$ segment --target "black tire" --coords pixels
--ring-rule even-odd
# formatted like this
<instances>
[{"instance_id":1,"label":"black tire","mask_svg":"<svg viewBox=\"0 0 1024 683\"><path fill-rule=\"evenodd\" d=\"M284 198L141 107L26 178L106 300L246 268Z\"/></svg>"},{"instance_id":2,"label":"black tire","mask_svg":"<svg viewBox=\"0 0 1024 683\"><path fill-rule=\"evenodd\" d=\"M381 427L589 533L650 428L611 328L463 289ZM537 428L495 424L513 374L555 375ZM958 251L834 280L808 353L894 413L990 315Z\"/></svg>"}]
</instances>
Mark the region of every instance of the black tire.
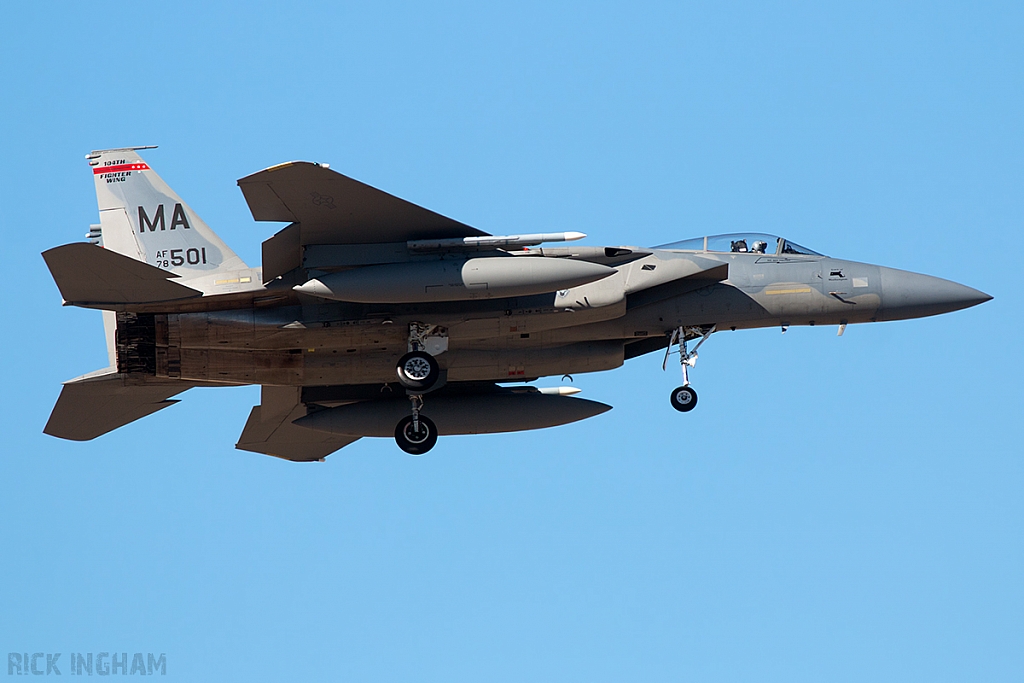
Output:
<instances>
[{"instance_id":1,"label":"black tire","mask_svg":"<svg viewBox=\"0 0 1024 683\"><path fill-rule=\"evenodd\" d=\"M440 369L434 357L427 353L420 351L413 351L402 356L396 367L398 378L403 387L416 391L427 391L436 384L440 376Z\"/></svg>"},{"instance_id":2,"label":"black tire","mask_svg":"<svg viewBox=\"0 0 1024 683\"><path fill-rule=\"evenodd\" d=\"M398 423L395 430L395 441L403 451L412 455L421 455L431 450L436 443L438 436L437 428L431 420L421 415L419 419L419 433L413 430L413 416L407 416Z\"/></svg>"},{"instance_id":3,"label":"black tire","mask_svg":"<svg viewBox=\"0 0 1024 683\"><path fill-rule=\"evenodd\" d=\"M690 385L679 387L673 390L670 396L670 400L673 408L680 412L688 412L694 409L697 403L697 393Z\"/></svg>"}]
</instances>

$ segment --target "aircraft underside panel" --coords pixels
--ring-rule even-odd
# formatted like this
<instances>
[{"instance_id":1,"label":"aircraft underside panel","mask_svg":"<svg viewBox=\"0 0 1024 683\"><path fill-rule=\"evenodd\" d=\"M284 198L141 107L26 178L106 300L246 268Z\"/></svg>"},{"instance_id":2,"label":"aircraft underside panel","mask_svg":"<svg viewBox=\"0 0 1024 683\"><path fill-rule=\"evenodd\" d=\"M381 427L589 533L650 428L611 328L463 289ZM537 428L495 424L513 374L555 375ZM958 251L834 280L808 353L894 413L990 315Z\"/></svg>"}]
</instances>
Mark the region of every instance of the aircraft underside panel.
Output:
<instances>
[{"instance_id":1,"label":"aircraft underside panel","mask_svg":"<svg viewBox=\"0 0 1024 683\"><path fill-rule=\"evenodd\" d=\"M347 384L386 384L396 382L395 366L400 355L399 349L349 354L312 351L285 352L179 348L162 348L153 360L146 359L146 365L155 369L153 377L226 384L324 385ZM452 350L439 357L449 382L470 381L510 381L544 376L601 371L622 365L624 344L620 341L598 341L573 344L550 348L490 349L468 349ZM140 367L144 363L137 359L134 367Z\"/></svg>"},{"instance_id":2,"label":"aircraft underside panel","mask_svg":"<svg viewBox=\"0 0 1024 683\"><path fill-rule=\"evenodd\" d=\"M277 342L291 342L284 348L253 348L256 337L251 310L214 318L207 314L167 315L119 313L116 338L118 369L123 373L167 379L228 384L316 385L393 383L397 360L407 351L407 325L313 327L281 331ZM519 332L540 327L519 319L514 325L496 317L486 322L507 333L499 337L457 337L438 360L449 381L503 381L610 369L622 365L624 340L580 340L570 338L551 344L552 332Z\"/></svg>"},{"instance_id":3,"label":"aircraft underside panel","mask_svg":"<svg viewBox=\"0 0 1024 683\"><path fill-rule=\"evenodd\" d=\"M574 343L556 347L505 349L465 349L449 352L447 363L447 378L449 382L468 381L509 381L555 375L594 372L616 368L622 365L624 344L619 340Z\"/></svg>"}]
</instances>

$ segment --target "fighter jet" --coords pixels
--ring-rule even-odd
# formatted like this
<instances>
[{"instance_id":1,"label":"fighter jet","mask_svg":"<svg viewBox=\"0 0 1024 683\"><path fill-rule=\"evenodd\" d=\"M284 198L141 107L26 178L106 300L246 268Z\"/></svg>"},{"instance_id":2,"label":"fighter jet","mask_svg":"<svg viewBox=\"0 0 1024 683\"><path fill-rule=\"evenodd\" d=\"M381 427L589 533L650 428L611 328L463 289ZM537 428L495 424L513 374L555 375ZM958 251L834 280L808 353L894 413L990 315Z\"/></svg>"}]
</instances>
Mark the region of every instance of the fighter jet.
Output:
<instances>
[{"instance_id":1,"label":"fighter jet","mask_svg":"<svg viewBox=\"0 0 1024 683\"><path fill-rule=\"evenodd\" d=\"M110 366L66 382L43 432L64 439L89 440L176 403L172 397L194 387L261 385L261 403L253 408L235 447L294 461L317 461L362 437L393 437L401 449L415 456L428 452L443 435L509 432L561 425L602 414L611 406L575 397L574 387L532 387L535 379L614 369L629 359L663 351L663 368L676 348L683 382L669 393L672 407L685 414L697 405L697 394L688 379L699 349L716 331L799 325L846 325L938 315L991 300L979 290L935 277L825 256L783 237L754 233L711 235L653 247L566 245L586 236L577 232L495 236L408 202L333 171L326 164L290 161L237 180L255 220L289 223L262 244L262 268L246 265L140 156L138 147L94 151L86 156L95 180L100 219L84 241L56 247L42 254L66 305L102 310Z\"/></svg>"}]
</instances>

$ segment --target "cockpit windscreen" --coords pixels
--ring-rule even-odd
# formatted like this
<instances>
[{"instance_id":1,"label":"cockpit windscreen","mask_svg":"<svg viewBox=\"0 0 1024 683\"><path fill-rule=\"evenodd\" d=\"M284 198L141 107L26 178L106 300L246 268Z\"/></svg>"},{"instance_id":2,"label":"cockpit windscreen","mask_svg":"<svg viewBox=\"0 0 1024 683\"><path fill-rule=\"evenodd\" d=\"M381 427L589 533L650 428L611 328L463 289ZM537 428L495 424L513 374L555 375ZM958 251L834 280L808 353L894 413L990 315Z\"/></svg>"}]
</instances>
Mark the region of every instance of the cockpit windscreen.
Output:
<instances>
[{"instance_id":1,"label":"cockpit windscreen","mask_svg":"<svg viewBox=\"0 0 1024 683\"><path fill-rule=\"evenodd\" d=\"M823 255L809 249L808 249L788 240L785 240L781 253L786 254L812 255L819 256Z\"/></svg>"},{"instance_id":2,"label":"cockpit windscreen","mask_svg":"<svg viewBox=\"0 0 1024 683\"><path fill-rule=\"evenodd\" d=\"M759 233L731 233L691 239L656 246L655 249L687 250L729 253L750 253L774 255L781 254L791 254L817 256L823 255L774 235Z\"/></svg>"},{"instance_id":3,"label":"cockpit windscreen","mask_svg":"<svg viewBox=\"0 0 1024 683\"><path fill-rule=\"evenodd\" d=\"M749 253L776 254L782 239L773 235L753 233L735 233L712 236L707 238L707 251L716 252Z\"/></svg>"}]
</instances>

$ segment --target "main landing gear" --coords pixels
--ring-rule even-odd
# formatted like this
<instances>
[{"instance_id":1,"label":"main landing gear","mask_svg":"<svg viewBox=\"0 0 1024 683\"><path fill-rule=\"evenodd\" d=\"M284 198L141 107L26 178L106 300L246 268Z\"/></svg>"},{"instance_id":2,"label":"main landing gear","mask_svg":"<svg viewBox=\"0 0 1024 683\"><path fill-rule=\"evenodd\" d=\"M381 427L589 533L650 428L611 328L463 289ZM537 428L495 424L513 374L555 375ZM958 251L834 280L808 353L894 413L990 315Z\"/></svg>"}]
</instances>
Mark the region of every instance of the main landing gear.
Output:
<instances>
[{"instance_id":1,"label":"main landing gear","mask_svg":"<svg viewBox=\"0 0 1024 683\"><path fill-rule=\"evenodd\" d=\"M434 388L440 378L441 372L435 357L447 350L448 344L447 328L415 322L409 324L408 352L402 356L395 368L400 384L411 392L426 393Z\"/></svg>"},{"instance_id":2,"label":"main landing gear","mask_svg":"<svg viewBox=\"0 0 1024 683\"><path fill-rule=\"evenodd\" d=\"M403 451L412 455L421 455L431 450L436 443L438 436L437 427L430 419L419 414L423 404L422 395L414 394L409 397L412 405L412 414L401 419L395 429L395 438L398 445Z\"/></svg>"},{"instance_id":3,"label":"main landing gear","mask_svg":"<svg viewBox=\"0 0 1024 683\"><path fill-rule=\"evenodd\" d=\"M435 356L447 350L448 339L446 328L414 322L409 325L408 353L402 356L396 367L399 383L406 389L411 405L411 414L401 419L395 429L396 444L404 451L412 455L421 455L429 451L436 443L438 435L437 427L429 418L420 414L424 403L423 395L438 386L441 372Z\"/></svg>"},{"instance_id":4,"label":"main landing gear","mask_svg":"<svg viewBox=\"0 0 1024 683\"><path fill-rule=\"evenodd\" d=\"M697 351L716 329L716 324L709 327L679 327L673 330L669 342L663 363L663 370L667 368L667 363L673 344L678 344L680 361L683 377L683 385L673 390L670 396L671 406L679 412L689 412L696 407L698 398L696 392L690 384L688 377L688 369L694 367L698 356ZM694 339L699 337L699 340L691 352L687 350L687 339Z\"/></svg>"},{"instance_id":5,"label":"main landing gear","mask_svg":"<svg viewBox=\"0 0 1024 683\"><path fill-rule=\"evenodd\" d=\"M437 361L429 354L423 351L411 351L400 359L396 369L399 381L406 389L417 391L427 391L436 384L440 374L440 370Z\"/></svg>"}]
</instances>

